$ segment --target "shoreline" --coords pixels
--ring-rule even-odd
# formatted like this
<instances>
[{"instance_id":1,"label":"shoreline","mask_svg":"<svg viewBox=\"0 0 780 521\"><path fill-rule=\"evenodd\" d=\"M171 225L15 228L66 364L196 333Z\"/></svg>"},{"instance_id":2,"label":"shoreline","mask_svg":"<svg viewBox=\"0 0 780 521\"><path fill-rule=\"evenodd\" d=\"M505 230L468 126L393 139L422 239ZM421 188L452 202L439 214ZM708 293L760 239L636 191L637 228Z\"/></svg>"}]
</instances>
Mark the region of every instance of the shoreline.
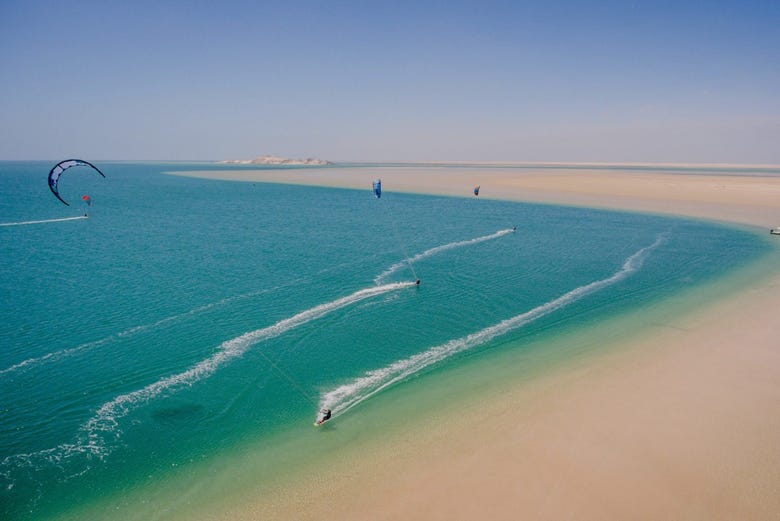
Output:
<instances>
[{"instance_id":1,"label":"shoreline","mask_svg":"<svg viewBox=\"0 0 780 521\"><path fill-rule=\"evenodd\" d=\"M276 518L281 519L661 519L772 519L780 509L780 416L780 320L780 270L777 266L779 245L761 269L762 280L755 273L734 275L738 287L707 302L687 302L662 324L626 339L615 339L608 348L496 393L488 404L448 428L429 421L416 436L396 434L390 447L378 448L361 463L338 464L279 492L275 498L254 499L202 517L232 519ZM709 219L768 231L780 217L780 177L684 175L647 172L620 175L619 171L506 171L499 169L395 168L381 168L384 190L467 197L475 184L483 186L479 197L648 212ZM374 168L318 170L198 172L196 177L368 189Z\"/></svg>"},{"instance_id":2,"label":"shoreline","mask_svg":"<svg viewBox=\"0 0 780 521\"><path fill-rule=\"evenodd\" d=\"M453 161L385 162L336 161L329 164L334 167L361 167L365 168L394 166L399 167L423 167L427 168L446 167L454 167L477 168L481 167L500 168L529 169L533 168L544 169L606 170L635 171L644 171L675 170L694 174L703 171L709 171L714 173L733 172L762 173L767 171L775 175L780 174L780 164L761 163L669 163L635 162L561 162L541 161L537 162L521 161Z\"/></svg>"},{"instance_id":3,"label":"shoreline","mask_svg":"<svg viewBox=\"0 0 780 521\"><path fill-rule=\"evenodd\" d=\"M373 166L343 168L246 170L167 172L174 175L207 179L304 185L369 190L373 179L382 177L384 191L436 195L471 197L474 186L481 185L479 198L635 211L706 219L769 228L780 226L780 216L780 176L712 174L698 173L691 175L653 171L632 171L558 168L530 169L429 166Z\"/></svg>"}]
</instances>

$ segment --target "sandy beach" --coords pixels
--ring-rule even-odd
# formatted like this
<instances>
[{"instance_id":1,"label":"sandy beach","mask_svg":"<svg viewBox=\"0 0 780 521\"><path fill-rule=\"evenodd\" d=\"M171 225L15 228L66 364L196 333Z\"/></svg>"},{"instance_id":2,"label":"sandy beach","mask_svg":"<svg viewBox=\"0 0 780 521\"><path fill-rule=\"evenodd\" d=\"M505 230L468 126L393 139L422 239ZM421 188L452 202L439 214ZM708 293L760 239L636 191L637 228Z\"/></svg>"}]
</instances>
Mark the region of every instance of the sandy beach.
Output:
<instances>
[{"instance_id":1,"label":"sandy beach","mask_svg":"<svg viewBox=\"0 0 780 521\"><path fill-rule=\"evenodd\" d=\"M614 346L498 393L488 403L469 404L468 415L442 425L440 417L372 452L360 462L337 463L267 499L251 499L228 512L208 513L208 519L460 520L569 519L780 519L780 245L773 255L776 268L762 279L746 276L737 281L740 288L721 298L685 305L686 313L667 314L667 320L634 337L615 339ZM384 190L472 197L473 186L481 185L480 198L552 203L679 215L736 223L764 233L780 224L780 177L749 173L736 175L720 172L671 173L593 168L573 168L569 165L556 169L463 168L451 167L358 169L342 168L208 172L193 172L187 175L247 181L273 182L369 189L371 177L382 177Z\"/></svg>"}]
</instances>

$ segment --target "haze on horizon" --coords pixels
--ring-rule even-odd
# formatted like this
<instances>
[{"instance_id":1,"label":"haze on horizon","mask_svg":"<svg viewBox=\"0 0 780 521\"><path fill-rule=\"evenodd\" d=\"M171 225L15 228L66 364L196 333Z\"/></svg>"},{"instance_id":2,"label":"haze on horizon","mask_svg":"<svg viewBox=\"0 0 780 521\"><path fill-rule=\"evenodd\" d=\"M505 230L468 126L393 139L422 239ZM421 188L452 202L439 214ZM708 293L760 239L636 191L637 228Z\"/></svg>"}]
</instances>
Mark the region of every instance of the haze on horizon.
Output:
<instances>
[{"instance_id":1,"label":"haze on horizon","mask_svg":"<svg viewBox=\"0 0 780 521\"><path fill-rule=\"evenodd\" d=\"M200 1L138 2L6 0L0 4L0 72L0 160L82 157L94 160L128 159L193 160L247 159L265 154L344 161L694 162L780 164L780 1L502 2L330 2Z\"/></svg>"}]
</instances>

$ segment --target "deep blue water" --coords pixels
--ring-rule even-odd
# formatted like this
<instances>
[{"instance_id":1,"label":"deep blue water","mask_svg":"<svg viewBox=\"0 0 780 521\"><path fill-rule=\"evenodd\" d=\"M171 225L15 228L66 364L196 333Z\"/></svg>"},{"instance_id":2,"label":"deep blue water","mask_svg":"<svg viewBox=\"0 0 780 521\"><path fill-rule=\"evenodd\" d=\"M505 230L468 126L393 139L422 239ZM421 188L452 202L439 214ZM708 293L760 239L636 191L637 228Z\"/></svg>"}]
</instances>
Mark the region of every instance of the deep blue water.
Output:
<instances>
[{"instance_id":1,"label":"deep blue water","mask_svg":"<svg viewBox=\"0 0 780 521\"><path fill-rule=\"evenodd\" d=\"M74 206L64 207L47 189L48 162L1 162L0 167L0 224L0 268L0 518L40 519L166 476L166 469L212 458L246 441L273 443L277 433L309 429L320 404L334 409L334 423L371 407L377 393L391 393L409 379L469 363L487 350L523 349L524 341L601 320L705 283L765 254L768 246L751 233L703 222L637 214L483 200L397 194L387 185L381 200L374 199L368 172L365 191L198 179L166 175L165 171L216 168L205 164L98 163L106 179L79 167L62 175L60 192ZM81 216L87 210L89 219L17 224ZM88 193L95 204L87 209L79 202Z\"/></svg>"}]
</instances>

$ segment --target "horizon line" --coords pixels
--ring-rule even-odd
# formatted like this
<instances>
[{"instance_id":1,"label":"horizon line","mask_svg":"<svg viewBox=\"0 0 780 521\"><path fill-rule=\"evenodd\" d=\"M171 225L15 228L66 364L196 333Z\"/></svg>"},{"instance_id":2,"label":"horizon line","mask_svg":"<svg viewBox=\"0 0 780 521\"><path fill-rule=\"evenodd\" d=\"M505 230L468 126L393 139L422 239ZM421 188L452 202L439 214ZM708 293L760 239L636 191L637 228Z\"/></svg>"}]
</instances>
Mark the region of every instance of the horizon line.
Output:
<instances>
[{"instance_id":1,"label":"horizon line","mask_svg":"<svg viewBox=\"0 0 780 521\"><path fill-rule=\"evenodd\" d=\"M326 165L301 165L227 164L221 164L224 168L239 167L279 166L291 168L309 168L336 167L343 165L403 165L414 166L418 165L431 166L504 166L579 167L650 167L655 166L689 168L727 168L780 169L780 163L710 162L616 161L507 161L497 160L483 161L461 160L393 160L323 159L330 163ZM218 164L225 161L233 161L222 159L161 159L157 158L133 159L101 159L89 158L94 162L148 162L171 163L209 163ZM0 158L0 162L55 162L61 160L56 158L20 159L12 159Z\"/></svg>"}]
</instances>

